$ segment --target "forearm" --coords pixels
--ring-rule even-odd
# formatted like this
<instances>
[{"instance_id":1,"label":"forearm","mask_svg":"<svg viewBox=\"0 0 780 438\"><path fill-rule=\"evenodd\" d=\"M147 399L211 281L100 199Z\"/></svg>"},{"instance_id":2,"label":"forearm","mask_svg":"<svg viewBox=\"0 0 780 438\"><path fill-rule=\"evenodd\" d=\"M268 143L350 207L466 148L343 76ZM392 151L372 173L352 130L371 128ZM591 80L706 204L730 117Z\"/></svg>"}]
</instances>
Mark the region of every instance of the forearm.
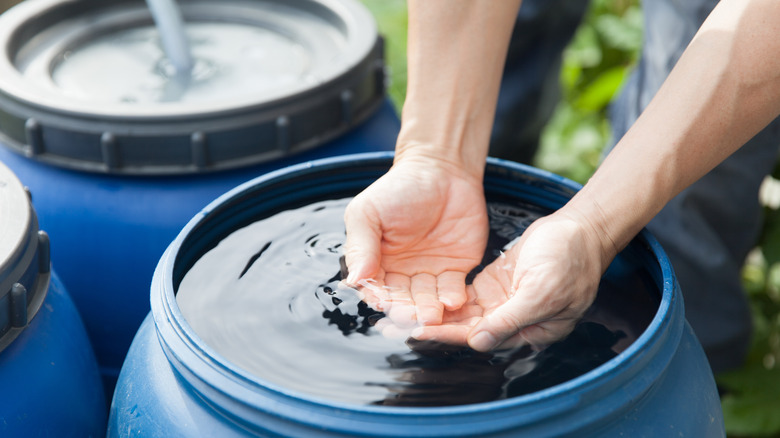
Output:
<instances>
[{"instance_id":1,"label":"forearm","mask_svg":"<svg viewBox=\"0 0 780 438\"><path fill-rule=\"evenodd\" d=\"M408 74L407 95L402 116L402 127L396 149L397 159L420 155L428 156L454 164L481 179L495 112L495 107L509 39L521 0L409 0Z\"/></svg>"},{"instance_id":2,"label":"forearm","mask_svg":"<svg viewBox=\"0 0 780 438\"><path fill-rule=\"evenodd\" d=\"M662 87L634 125L620 141L584 188L565 208L565 212L588 221L601 236L606 248L605 255L609 259L630 240L668 201L735 151L780 113L780 3L772 0L723 0L706 21Z\"/></svg>"}]
</instances>

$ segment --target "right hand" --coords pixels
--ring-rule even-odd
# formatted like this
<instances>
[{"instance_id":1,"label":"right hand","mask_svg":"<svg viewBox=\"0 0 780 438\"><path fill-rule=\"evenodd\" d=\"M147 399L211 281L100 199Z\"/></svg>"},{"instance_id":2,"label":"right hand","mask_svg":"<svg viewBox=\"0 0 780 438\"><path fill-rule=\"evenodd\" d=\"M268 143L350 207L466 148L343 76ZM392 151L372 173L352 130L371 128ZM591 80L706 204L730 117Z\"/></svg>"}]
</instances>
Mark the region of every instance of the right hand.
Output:
<instances>
[{"instance_id":1,"label":"right hand","mask_svg":"<svg viewBox=\"0 0 780 438\"><path fill-rule=\"evenodd\" d=\"M470 300L456 312L445 313L443 325L416 328L411 335L420 340L433 340L445 343L467 345L478 351L487 351L498 348L506 348L529 344L537 348L541 348L563 338L571 332L595 298L600 278L612 257L598 234L586 223L559 211L534 222L511 249L488 266L477 276L469 290Z\"/></svg>"}]
</instances>

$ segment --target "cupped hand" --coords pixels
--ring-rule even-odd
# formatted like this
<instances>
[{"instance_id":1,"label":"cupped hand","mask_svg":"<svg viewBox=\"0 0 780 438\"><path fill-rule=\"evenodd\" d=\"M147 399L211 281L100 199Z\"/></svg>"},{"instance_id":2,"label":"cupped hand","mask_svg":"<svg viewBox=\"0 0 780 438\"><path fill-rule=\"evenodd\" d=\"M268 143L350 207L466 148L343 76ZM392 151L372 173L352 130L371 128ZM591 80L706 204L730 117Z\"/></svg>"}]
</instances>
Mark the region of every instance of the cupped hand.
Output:
<instances>
[{"instance_id":1,"label":"cupped hand","mask_svg":"<svg viewBox=\"0 0 780 438\"><path fill-rule=\"evenodd\" d=\"M352 200L345 211L347 237L344 252L348 272L347 283L358 286L369 305L388 314L395 324L407 327L441 323L443 310L455 311L467 301L465 286L466 275L480 263L486 246L488 234L488 219L481 178L447 161L417 157L407 157L402 160L397 160L388 172Z\"/></svg>"},{"instance_id":2,"label":"cupped hand","mask_svg":"<svg viewBox=\"0 0 780 438\"><path fill-rule=\"evenodd\" d=\"M411 335L420 340L433 340L453 344L468 345L479 352L500 348L508 348L529 344L539 349L561 339L569 334L595 298L601 276L605 270L603 248L599 237L588 226L562 213L555 213L533 223L513 247L484 269L474 280L468 291L469 301L455 312L446 312L441 325L415 328Z\"/></svg>"}]
</instances>

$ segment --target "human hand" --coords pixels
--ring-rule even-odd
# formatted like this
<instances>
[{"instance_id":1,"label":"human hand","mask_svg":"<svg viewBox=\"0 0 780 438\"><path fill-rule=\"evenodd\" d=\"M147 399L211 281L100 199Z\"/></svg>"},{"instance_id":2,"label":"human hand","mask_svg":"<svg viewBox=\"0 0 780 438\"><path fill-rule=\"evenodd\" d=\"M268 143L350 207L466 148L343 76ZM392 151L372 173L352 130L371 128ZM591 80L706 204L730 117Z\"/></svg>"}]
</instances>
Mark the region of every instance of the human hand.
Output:
<instances>
[{"instance_id":1,"label":"human hand","mask_svg":"<svg viewBox=\"0 0 780 438\"><path fill-rule=\"evenodd\" d=\"M404 159L396 161L389 171L351 201L345 212L347 235L344 253L349 274L346 280L348 284L359 286L366 302L377 310L385 311L394 323L406 327L422 324L441 324L443 310L454 311L466 303L465 277L480 262L487 242L488 230L488 219L481 178L447 161L407 155Z\"/></svg>"},{"instance_id":2,"label":"human hand","mask_svg":"<svg viewBox=\"0 0 780 438\"><path fill-rule=\"evenodd\" d=\"M604 256L600 238L587 225L563 213L554 213L533 223L513 247L477 275L468 290L469 301L455 312L445 312L442 325L415 328L411 333L414 338L469 346L478 351L486 351L498 348L508 348L529 344L537 348L548 345L568 335L595 298L601 276L606 268L605 261L612 258Z\"/></svg>"}]
</instances>

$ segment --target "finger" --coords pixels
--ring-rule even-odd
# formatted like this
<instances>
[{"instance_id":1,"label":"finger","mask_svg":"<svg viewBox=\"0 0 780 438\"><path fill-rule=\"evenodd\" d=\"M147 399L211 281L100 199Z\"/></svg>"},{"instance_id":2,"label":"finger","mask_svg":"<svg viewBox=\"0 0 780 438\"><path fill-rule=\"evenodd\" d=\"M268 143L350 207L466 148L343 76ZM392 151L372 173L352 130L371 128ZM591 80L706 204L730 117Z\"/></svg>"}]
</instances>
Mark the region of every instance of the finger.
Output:
<instances>
[{"instance_id":1,"label":"finger","mask_svg":"<svg viewBox=\"0 0 780 438\"><path fill-rule=\"evenodd\" d=\"M466 285L466 273L451 271L445 271L437 277L438 300L443 304L445 309L451 311L457 310L465 304L467 300Z\"/></svg>"},{"instance_id":2,"label":"finger","mask_svg":"<svg viewBox=\"0 0 780 438\"><path fill-rule=\"evenodd\" d=\"M442 320L442 324L464 324L464 321L473 319L476 324L476 319L483 317L483 308L475 304L467 304L457 310L453 311L445 311Z\"/></svg>"},{"instance_id":3,"label":"finger","mask_svg":"<svg viewBox=\"0 0 780 438\"><path fill-rule=\"evenodd\" d=\"M404 340L410 337L410 335L413 329L411 328L403 328L393 323L389 316L381 319L376 323L374 327L379 330L383 337L390 339L395 339Z\"/></svg>"},{"instance_id":4,"label":"finger","mask_svg":"<svg viewBox=\"0 0 780 438\"><path fill-rule=\"evenodd\" d=\"M558 311L556 315L535 313L540 309L535 305L518 297L514 297L483 318L472 330L468 336L468 344L477 351L488 351L514 344L520 344L518 337L522 339L522 343L529 344L539 350L567 336L573 329L577 319L571 316L565 308Z\"/></svg>"},{"instance_id":5,"label":"finger","mask_svg":"<svg viewBox=\"0 0 780 438\"><path fill-rule=\"evenodd\" d=\"M415 275L411 279L411 296L413 300L416 311L416 317L418 322L423 325L441 324L444 307L437 293L437 278L431 274L424 273Z\"/></svg>"},{"instance_id":6,"label":"finger","mask_svg":"<svg viewBox=\"0 0 780 438\"><path fill-rule=\"evenodd\" d=\"M476 292L474 289L473 285L466 286L467 302L457 310L451 311L445 310L442 320L442 324L449 325L466 325L473 326L484 315L484 310L480 305L476 304Z\"/></svg>"},{"instance_id":7,"label":"finger","mask_svg":"<svg viewBox=\"0 0 780 438\"><path fill-rule=\"evenodd\" d=\"M412 337L420 341L434 341L454 345L467 345L467 336L471 328L471 325L439 325L437 326L422 326L414 329L411 333Z\"/></svg>"},{"instance_id":8,"label":"finger","mask_svg":"<svg viewBox=\"0 0 780 438\"><path fill-rule=\"evenodd\" d=\"M375 277L380 267L382 234L381 223L377 217L365 203L360 202L359 198L356 198L347 206L344 217L347 233L344 249L345 260L348 273L346 280L347 284L357 285L359 281Z\"/></svg>"},{"instance_id":9,"label":"finger","mask_svg":"<svg viewBox=\"0 0 780 438\"><path fill-rule=\"evenodd\" d=\"M384 310L390 320L396 325L403 328L413 327L417 324L416 311L413 299L410 292L411 280L408 276L394 273L389 273L385 275L386 290L389 298Z\"/></svg>"},{"instance_id":10,"label":"finger","mask_svg":"<svg viewBox=\"0 0 780 438\"><path fill-rule=\"evenodd\" d=\"M510 287L508 282L502 282L498 277L496 272L489 266L476 276L471 286L471 292L475 297L475 302L485 309L489 311L506 302L509 294L506 289Z\"/></svg>"},{"instance_id":11,"label":"finger","mask_svg":"<svg viewBox=\"0 0 780 438\"><path fill-rule=\"evenodd\" d=\"M385 307L389 306L390 297L386 286L383 281L381 281L370 279L359 280L357 288L359 298L375 310L380 311L384 311ZM346 287L351 287L345 282Z\"/></svg>"},{"instance_id":12,"label":"finger","mask_svg":"<svg viewBox=\"0 0 780 438\"><path fill-rule=\"evenodd\" d=\"M526 311L523 307L523 302L518 299L511 299L485 316L471 331L468 335L468 343L474 350L485 352L496 348L509 339L517 334L527 326L533 324L538 321L529 321L525 319L527 315Z\"/></svg>"}]
</instances>

